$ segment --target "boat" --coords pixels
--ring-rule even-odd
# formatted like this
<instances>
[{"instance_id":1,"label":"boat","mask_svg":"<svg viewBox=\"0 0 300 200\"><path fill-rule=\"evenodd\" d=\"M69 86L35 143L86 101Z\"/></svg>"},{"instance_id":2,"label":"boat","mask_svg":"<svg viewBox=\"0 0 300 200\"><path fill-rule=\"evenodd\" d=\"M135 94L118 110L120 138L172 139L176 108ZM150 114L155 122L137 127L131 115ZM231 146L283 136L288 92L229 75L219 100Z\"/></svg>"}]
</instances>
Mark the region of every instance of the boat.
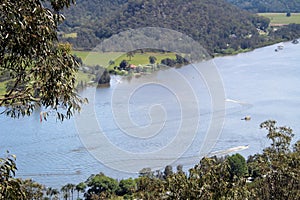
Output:
<instances>
[{"instance_id":1,"label":"boat","mask_svg":"<svg viewBox=\"0 0 300 200\"><path fill-rule=\"evenodd\" d=\"M294 44L298 44L300 42L296 39L295 39L291 42Z\"/></svg>"},{"instance_id":2,"label":"boat","mask_svg":"<svg viewBox=\"0 0 300 200\"><path fill-rule=\"evenodd\" d=\"M284 46L282 45L281 45L277 46L277 48L275 50L275 52L278 52L279 50L283 50Z\"/></svg>"},{"instance_id":3,"label":"boat","mask_svg":"<svg viewBox=\"0 0 300 200\"><path fill-rule=\"evenodd\" d=\"M245 116L245 117L240 120L250 121L251 120L251 116Z\"/></svg>"},{"instance_id":4,"label":"boat","mask_svg":"<svg viewBox=\"0 0 300 200\"><path fill-rule=\"evenodd\" d=\"M283 50L284 46L282 45L280 45L276 48L279 50Z\"/></svg>"}]
</instances>

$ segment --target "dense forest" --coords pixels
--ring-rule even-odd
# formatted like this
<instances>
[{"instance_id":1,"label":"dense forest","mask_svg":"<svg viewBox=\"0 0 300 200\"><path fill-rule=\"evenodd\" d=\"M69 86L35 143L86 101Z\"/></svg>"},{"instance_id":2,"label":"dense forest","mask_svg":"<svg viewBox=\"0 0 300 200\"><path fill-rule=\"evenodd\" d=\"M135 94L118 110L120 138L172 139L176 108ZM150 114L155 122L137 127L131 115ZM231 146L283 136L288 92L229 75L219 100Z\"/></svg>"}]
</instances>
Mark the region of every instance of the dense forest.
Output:
<instances>
[{"instance_id":1,"label":"dense forest","mask_svg":"<svg viewBox=\"0 0 300 200\"><path fill-rule=\"evenodd\" d=\"M87 1L77 1L77 7L65 12L67 20L60 28L63 40L72 43L75 48L80 49L91 49L103 39L125 30L146 27L160 27L175 30L186 34L202 44L211 53L222 53L227 51L234 50L253 48L265 41L265 38L259 34L258 29L265 32L269 24L269 19L253 15L234 6L222 0L213 1L205 0L194 0L187 2L180 0L152 0L150 1L140 0L138 1ZM63 33L77 33L77 37L64 37Z\"/></svg>"},{"instance_id":2,"label":"dense forest","mask_svg":"<svg viewBox=\"0 0 300 200\"><path fill-rule=\"evenodd\" d=\"M75 49L82 50L91 50L104 39L126 30L147 27L157 27L166 28L184 33L197 41L206 48L211 55L224 54L231 54L234 52L240 52L284 40L294 39L300 37L299 27L295 26L283 27L277 32L269 28L270 20L243 10L223 0L210 1L208 0L194 0L187 2L180 0L150 0L152 1L140 0L136 1L130 0L115 0L111 1L105 0L98 1L94 0L85 1L79 0L76 7L64 11L67 20L60 27L60 40L71 43ZM253 2L251 9L242 5L251 5L244 1L240 1L228 0L234 4L251 11L263 11L260 5L264 5L265 1ZM296 9L298 4L291 0L285 7L289 6ZM272 2L265 5L270 5L284 8L280 3ZM290 11L295 11L291 8ZM271 11L277 11L276 9Z\"/></svg>"},{"instance_id":3,"label":"dense forest","mask_svg":"<svg viewBox=\"0 0 300 200\"><path fill-rule=\"evenodd\" d=\"M114 199L143 199L147 200L160 199L201 199L205 200L226 199L231 199L238 200L242 199L279 200L289 200L300 199L300 178L299 174L300 166L300 140L293 145L291 143L294 134L291 128L284 126L277 126L276 121L268 120L259 126L267 131L267 136L271 143L270 146L265 148L262 153L249 156L247 160L239 154L229 155L222 157L205 157L197 164L187 172L183 170L183 166L178 165L176 171L169 165L163 170L152 171L149 167L141 170L138 177L121 180L117 180L107 176L101 172L90 176L85 182L75 184L69 183L58 189L44 186L31 180L23 180L14 178L14 174L16 170L15 156L9 155L5 159L0 159L0 199L33 199L37 200L56 199L81 199L80 196L87 200Z\"/></svg>"},{"instance_id":4,"label":"dense forest","mask_svg":"<svg viewBox=\"0 0 300 200\"><path fill-rule=\"evenodd\" d=\"M298 0L225 0L241 8L255 13L260 12L300 12L300 1Z\"/></svg>"},{"instance_id":5,"label":"dense forest","mask_svg":"<svg viewBox=\"0 0 300 200\"><path fill-rule=\"evenodd\" d=\"M68 41L72 43L76 49L90 49L94 47L94 45L99 43L100 41L98 37L96 37L95 32L101 24L103 24L105 19L119 12L123 4L129 0L78 0L76 2L76 6L73 6L65 10L63 13L66 17L66 19L60 27L60 31L64 33L76 33L77 37L73 38L69 38Z\"/></svg>"}]
</instances>

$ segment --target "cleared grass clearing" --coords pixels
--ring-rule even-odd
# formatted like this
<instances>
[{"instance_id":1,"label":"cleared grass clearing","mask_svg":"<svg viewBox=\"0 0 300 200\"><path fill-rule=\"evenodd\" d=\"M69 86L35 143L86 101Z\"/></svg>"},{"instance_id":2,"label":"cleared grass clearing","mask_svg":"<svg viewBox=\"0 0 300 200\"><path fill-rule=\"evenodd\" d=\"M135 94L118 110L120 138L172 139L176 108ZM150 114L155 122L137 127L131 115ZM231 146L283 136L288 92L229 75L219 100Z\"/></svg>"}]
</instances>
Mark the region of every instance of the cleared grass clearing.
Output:
<instances>
[{"instance_id":1,"label":"cleared grass clearing","mask_svg":"<svg viewBox=\"0 0 300 200\"><path fill-rule=\"evenodd\" d=\"M150 53L146 52L148 53L140 53L134 54L134 56L130 58L125 54L122 55L113 61L116 63L113 65L111 65L107 68L112 68L115 66L119 66L119 62L120 63L123 61L121 60L126 60L129 62L127 63L133 64L137 66L139 65L143 65L150 64L149 59L150 56L153 56L157 58L156 63L161 63L161 60L167 58L175 59L176 57L175 53Z\"/></svg>"},{"instance_id":2,"label":"cleared grass clearing","mask_svg":"<svg viewBox=\"0 0 300 200\"><path fill-rule=\"evenodd\" d=\"M291 13L291 16L289 17L286 16L286 13L258 13L258 15L266 17L270 19L271 21L271 25L275 26L278 25L287 25L292 23L299 24L300 24L300 13Z\"/></svg>"},{"instance_id":3,"label":"cleared grass clearing","mask_svg":"<svg viewBox=\"0 0 300 200\"><path fill-rule=\"evenodd\" d=\"M69 34L65 34L64 33L63 38L77 38L77 33L67 33Z\"/></svg>"},{"instance_id":4,"label":"cleared grass clearing","mask_svg":"<svg viewBox=\"0 0 300 200\"><path fill-rule=\"evenodd\" d=\"M0 97L4 95L5 93L6 88L5 90L5 88L7 81L3 81L5 82L0 82Z\"/></svg>"},{"instance_id":5,"label":"cleared grass clearing","mask_svg":"<svg viewBox=\"0 0 300 200\"><path fill-rule=\"evenodd\" d=\"M177 54L173 53L153 53L149 52L145 53L136 53L131 59L125 54L127 53L117 52L100 53L98 52L78 51L73 51L74 54L82 59L83 63L87 65L92 66L99 65L104 67L113 68L114 66L118 66L121 61L123 60L127 60L130 64L139 65L144 65L149 64L149 56L153 56L157 58L157 63L160 63L162 59L168 58L175 59ZM114 61L115 65L109 65L109 61Z\"/></svg>"},{"instance_id":6,"label":"cleared grass clearing","mask_svg":"<svg viewBox=\"0 0 300 200\"><path fill-rule=\"evenodd\" d=\"M94 66L99 65L105 67L106 67L109 65L109 61L112 60L114 60L120 56L124 54L123 53L111 52L107 53L103 53L88 51L73 51L73 55L74 54L82 59L83 63L90 66Z\"/></svg>"}]
</instances>

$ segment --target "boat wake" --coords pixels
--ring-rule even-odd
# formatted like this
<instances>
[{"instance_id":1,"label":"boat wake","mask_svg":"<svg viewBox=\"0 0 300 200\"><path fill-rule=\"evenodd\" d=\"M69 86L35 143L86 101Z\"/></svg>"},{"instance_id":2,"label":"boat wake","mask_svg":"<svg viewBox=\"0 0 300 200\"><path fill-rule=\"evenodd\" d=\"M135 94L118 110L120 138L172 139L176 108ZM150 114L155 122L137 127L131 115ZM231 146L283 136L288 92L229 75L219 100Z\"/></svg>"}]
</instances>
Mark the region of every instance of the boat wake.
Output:
<instances>
[{"instance_id":1,"label":"boat wake","mask_svg":"<svg viewBox=\"0 0 300 200\"><path fill-rule=\"evenodd\" d=\"M239 146L231 148L225 150L221 150L213 152L209 154L209 157L214 156L220 156L227 155L227 154L235 152L244 150L249 148L249 145L245 145L243 146Z\"/></svg>"},{"instance_id":2,"label":"boat wake","mask_svg":"<svg viewBox=\"0 0 300 200\"><path fill-rule=\"evenodd\" d=\"M247 105L245 106L250 105L251 105L251 104L244 102L231 99L227 99L229 98L225 99L226 102L230 102L235 103L242 105Z\"/></svg>"}]
</instances>

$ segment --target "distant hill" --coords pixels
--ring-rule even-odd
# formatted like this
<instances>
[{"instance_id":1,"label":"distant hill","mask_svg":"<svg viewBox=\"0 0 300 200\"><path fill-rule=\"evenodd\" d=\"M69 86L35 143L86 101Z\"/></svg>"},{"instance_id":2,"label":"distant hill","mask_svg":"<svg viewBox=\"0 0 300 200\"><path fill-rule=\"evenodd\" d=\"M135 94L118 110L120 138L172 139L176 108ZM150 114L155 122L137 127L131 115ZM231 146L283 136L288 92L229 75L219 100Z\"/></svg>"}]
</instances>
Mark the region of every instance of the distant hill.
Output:
<instances>
[{"instance_id":1,"label":"distant hill","mask_svg":"<svg viewBox=\"0 0 300 200\"><path fill-rule=\"evenodd\" d=\"M236 7L228 3L224 0L192 0L188 1L182 0L84 0L77 0L77 6L70 9L65 12L66 18L67 19L61 27L61 31L65 33L77 33L77 37L63 37L63 40L72 43L75 48L80 49L91 49L103 39L125 30L150 26L166 28L178 31L190 36L201 43L211 53L221 53L225 51L252 48L263 40L256 29L266 29L269 23L268 19L251 14Z\"/></svg>"},{"instance_id":2,"label":"distant hill","mask_svg":"<svg viewBox=\"0 0 300 200\"><path fill-rule=\"evenodd\" d=\"M65 15L66 19L62 25L60 25L60 31L63 33L76 33L76 37L60 38L65 41L69 41L77 49L90 49L94 47L94 45L99 43L101 41L95 35L95 33L104 22L105 19L116 13L120 12L121 6L128 1L126 0L76 0L76 6L72 6L68 9L65 10L63 14ZM73 36L75 34L69 34Z\"/></svg>"},{"instance_id":3,"label":"distant hill","mask_svg":"<svg viewBox=\"0 0 300 200\"><path fill-rule=\"evenodd\" d=\"M260 12L300 12L300 0L225 0L243 9L253 12L257 13Z\"/></svg>"}]
</instances>

